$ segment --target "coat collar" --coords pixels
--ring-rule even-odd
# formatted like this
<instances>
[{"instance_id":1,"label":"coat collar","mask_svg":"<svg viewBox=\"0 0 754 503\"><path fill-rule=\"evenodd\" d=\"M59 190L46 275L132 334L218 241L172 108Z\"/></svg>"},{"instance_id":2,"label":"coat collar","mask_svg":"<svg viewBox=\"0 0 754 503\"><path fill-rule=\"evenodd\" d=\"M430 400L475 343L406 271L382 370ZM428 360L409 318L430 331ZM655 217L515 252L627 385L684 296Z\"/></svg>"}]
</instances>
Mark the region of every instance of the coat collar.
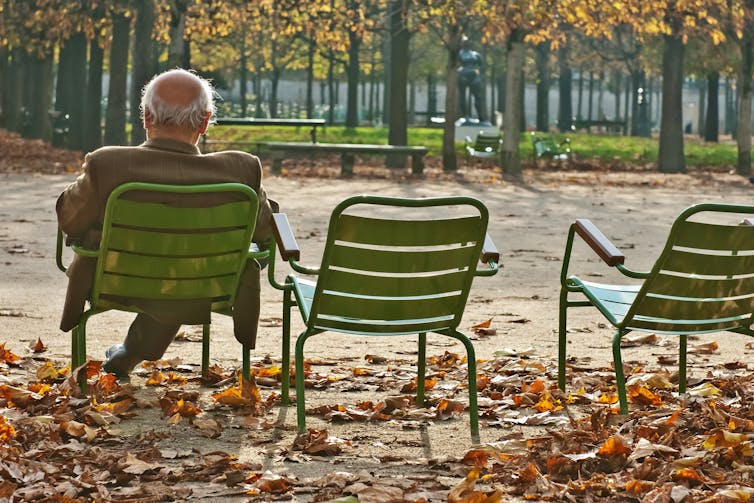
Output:
<instances>
[{"instance_id":1,"label":"coat collar","mask_svg":"<svg viewBox=\"0 0 754 503\"><path fill-rule=\"evenodd\" d=\"M181 153L199 155L201 150L195 145L176 140L163 138L153 138L145 141L142 145L142 147L180 152Z\"/></svg>"}]
</instances>

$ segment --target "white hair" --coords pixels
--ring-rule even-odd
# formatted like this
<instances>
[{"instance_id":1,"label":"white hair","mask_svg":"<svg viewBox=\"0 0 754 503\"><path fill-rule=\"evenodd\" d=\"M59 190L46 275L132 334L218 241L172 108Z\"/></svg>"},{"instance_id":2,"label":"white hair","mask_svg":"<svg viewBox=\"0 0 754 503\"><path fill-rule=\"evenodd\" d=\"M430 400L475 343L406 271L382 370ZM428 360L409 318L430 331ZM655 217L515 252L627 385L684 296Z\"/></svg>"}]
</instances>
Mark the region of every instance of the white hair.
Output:
<instances>
[{"instance_id":1,"label":"white hair","mask_svg":"<svg viewBox=\"0 0 754 503\"><path fill-rule=\"evenodd\" d=\"M188 106L175 104L167 102L155 92L155 82L166 73L155 76L143 87L140 108L142 120L147 109L149 112L152 124L156 126L170 125L189 128L194 131L198 131L205 116L209 111L211 118L215 113L214 97L216 93L209 81L191 72L181 69L174 69L167 73L177 72L187 74L197 79L201 87L201 91L196 98Z\"/></svg>"}]
</instances>

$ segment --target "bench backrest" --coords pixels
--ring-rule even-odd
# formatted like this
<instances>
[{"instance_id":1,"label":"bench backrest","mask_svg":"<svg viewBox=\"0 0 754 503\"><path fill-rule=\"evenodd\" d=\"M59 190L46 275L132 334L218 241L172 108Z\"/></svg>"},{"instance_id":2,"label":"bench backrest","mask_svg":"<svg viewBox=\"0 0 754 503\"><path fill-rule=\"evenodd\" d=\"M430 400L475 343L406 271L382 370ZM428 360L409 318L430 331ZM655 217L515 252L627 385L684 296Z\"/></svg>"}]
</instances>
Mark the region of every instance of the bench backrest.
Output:
<instances>
[{"instance_id":1,"label":"bench backrest","mask_svg":"<svg viewBox=\"0 0 754 503\"><path fill-rule=\"evenodd\" d=\"M115 188L107 201L100 252L92 293L92 304L106 306L114 299L183 300L207 300L213 310L226 309L233 304L239 278L245 266L258 211L258 196L249 186L236 183L186 186L128 183Z\"/></svg>"},{"instance_id":2,"label":"bench backrest","mask_svg":"<svg viewBox=\"0 0 754 503\"><path fill-rule=\"evenodd\" d=\"M336 207L331 217L326 244L308 323L310 328L373 335L410 334L456 328L460 322L484 241L489 214L481 201L470 197L454 197L409 199L368 196L356 196L346 200Z\"/></svg>"},{"instance_id":3,"label":"bench backrest","mask_svg":"<svg viewBox=\"0 0 754 503\"><path fill-rule=\"evenodd\" d=\"M754 225L739 225L741 214L754 214L754 206L718 204L700 204L687 209L675 221L664 249L627 314L622 325L635 329L674 333L700 333L749 327L754 311ZM706 217L704 221L691 217Z\"/></svg>"}]
</instances>

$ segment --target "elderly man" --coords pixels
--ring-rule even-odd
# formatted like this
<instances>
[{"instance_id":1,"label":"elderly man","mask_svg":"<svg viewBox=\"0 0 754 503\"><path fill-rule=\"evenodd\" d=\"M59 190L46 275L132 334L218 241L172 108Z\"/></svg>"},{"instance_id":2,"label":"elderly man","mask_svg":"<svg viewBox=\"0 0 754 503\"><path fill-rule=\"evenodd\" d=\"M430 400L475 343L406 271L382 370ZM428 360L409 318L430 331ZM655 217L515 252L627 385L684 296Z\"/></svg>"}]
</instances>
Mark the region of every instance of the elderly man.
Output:
<instances>
[{"instance_id":1,"label":"elderly man","mask_svg":"<svg viewBox=\"0 0 754 503\"><path fill-rule=\"evenodd\" d=\"M56 206L59 223L69 242L96 248L99 241L106 200L113 189L126 182L143 182L185 185L230 182L244 183L257 192L260 205L256 228L253 238L254 242L263 244L271 237L271 214L276 204L268 199L261 183L262 171L260 161L257 157L244 152L228 151L202 155L196 145L199 138L206 130L214 111L214 92L209 82L188 71L175 69L156 76L144 88L141 103L142 117L147 139L142 145L131 147L104 147L86 155L81 175L59 196ZM136 315L123 344L109 348L102 368L121 377L126 376L140 361L160 359L182 325L209 322L210 311L182 303L160 303L143 301L138 307L144 312ZM234 331L236 339L247 347L254 348L259 314L260 266L251 260L242 276L233 310ZM77 325L93 280L97 260L76 255L68 270L69 281L60 329L68 332Z\"/></svg>"}]
</instances>

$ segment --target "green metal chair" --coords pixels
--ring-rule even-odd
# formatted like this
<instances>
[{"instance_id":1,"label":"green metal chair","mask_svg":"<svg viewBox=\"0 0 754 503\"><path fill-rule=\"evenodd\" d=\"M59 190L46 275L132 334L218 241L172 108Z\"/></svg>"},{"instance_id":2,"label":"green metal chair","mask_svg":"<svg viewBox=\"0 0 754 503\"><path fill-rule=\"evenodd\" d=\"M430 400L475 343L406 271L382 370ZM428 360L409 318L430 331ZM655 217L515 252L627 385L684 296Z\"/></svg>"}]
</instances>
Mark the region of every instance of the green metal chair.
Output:
<instances>
[{"instance_id":1,"label":"green metal chair","mask_svg":"<svg viewBox=\"0 0 754 503\"><path fill-rule=\"evenodd\" d=\"M283 308L282 402L288 404L291 308L297 305L307 328L298 336L295 349L295 370L298 431L305 432L304 366L304 344L309 337L327 331L368 336L418 335L419 348L416 402L423 405L425 386L426 333L432 332L459 340L467 351L470 424L473 437L478 439L478 422L475 351L469 337L457 330L474 276L491 276L498 271L499 254L487 234L488 212L482 201L469 197L447 197L411 199L370 196L353 196L338 204L331 215L322 263L318 269L299 265L300 252L285 214L275 214L276 238L281 257L298 273L318 276L314 282L290 273L282 285L275 281L271 254L269 275L272 285L284 291ZM454 210L453 216L437 218L438 213L449 208ZM394 210L389 219L374 214L387 209ZM480 257L489 269L476 269Z\"/></svg>"},{"instance_id":2,"label":"green metal chair","mask_svg":"<svg viewBox=\"0 0 754 503\"><path fill-rule=\"evenodd\" d=\"M531 131L530 136L532 143L532 151L534 160L540 159L544 159L560 161L565 161L569 160L571 155L570 138L565 138L558 143L553 137L546 135L541 135Z\"/></svg>"},{"instance_id":3,"label":"green metal chair","mask_svg":"<svg viewBox=\"0 0 754 503\"><path fill-rule=\"evenodd\" d=\"M466 136L464 145L467 160L473 157L484 159L497 159L500 154L500 150L503 142L501 134L486 134L481 130L473 141L471 137Z\"/></svg>"},{"instance_id":4,"label":"green metal chair","mask_svg":"<svg viewBox=\"0 0 754 503\"><path fill-rule=\"evenodd\" d=\"M679 393L685 393L687 335L728 331L751 335L752 314L754 310L754 220L740 216L754 213L754 206L719 204L699 204L688 208L679 215L672 227L665 247L650 272L636 272L624 266L625 256L588 220L576 220L569 231L561 274L558 385L565 390L567 309L571 307L594 306L617 330L611 342L621 414L626 414L628 409L620 346L623 336L634 330L679 336L680 341L679 358ZM598 284L567 274L575 235L579 235L608 266L615 268L627 277L644 281L631 285ZM569 294L580 294L578 300L569 300Z\"/></svg>"},{"instance_id":5,"label":"green metal chair","mask_svg":"<svg viewBox=\"0 0 754 503\"><path fill-rule=\"evenodd\" d=\"M97 259L96 271L87 309L72 332L72 369L86 361L86 323L91 316L110 310L141 312L139 308L131 304L132 299L179 301L184 300L210 301L211 312L231 315L239 279L249 258L265 258L270 251L249 251L258 213L258 197L252 188L238 183L179 186L142 183L126 183L116 188L108 198L99 249L92 250L72 245L73 251L80 255ZM209 324L203 324L202 376L208 377L210 331ZM58 228L56 259L58 268L65 272L62 256L63 234ZM243 374L247 379L250 373L249 350L244 347L242 352Z\"/></svg>"}]
</instances>

